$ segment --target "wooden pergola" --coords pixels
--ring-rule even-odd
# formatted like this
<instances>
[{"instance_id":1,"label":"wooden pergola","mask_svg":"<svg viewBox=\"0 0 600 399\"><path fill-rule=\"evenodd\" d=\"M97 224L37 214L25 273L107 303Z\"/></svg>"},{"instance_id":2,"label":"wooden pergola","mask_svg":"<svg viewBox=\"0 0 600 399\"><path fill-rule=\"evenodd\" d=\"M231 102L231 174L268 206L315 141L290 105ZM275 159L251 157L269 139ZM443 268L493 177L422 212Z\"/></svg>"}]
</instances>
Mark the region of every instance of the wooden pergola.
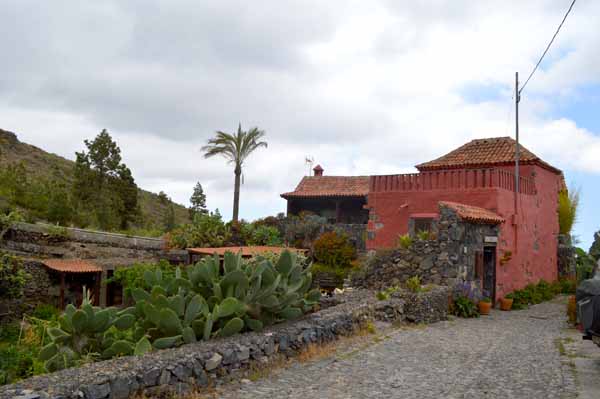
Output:
<instances>
[{"instance_id":1,"label":"wooden pergola","mask_svg":"<svg viewBox=\"0 0 600 399\"><path fill-rule=\"evenodd\" d=\"M63 310L65 306L65 276L67 273L72 274L91 273L95 273L94 303L99 305L100 299L101 280L102 270L100 267L88 260L76 259L45 259L41 261L46 267L59 273L60 277L60 306Z\"/></svg>"}]
</instances>

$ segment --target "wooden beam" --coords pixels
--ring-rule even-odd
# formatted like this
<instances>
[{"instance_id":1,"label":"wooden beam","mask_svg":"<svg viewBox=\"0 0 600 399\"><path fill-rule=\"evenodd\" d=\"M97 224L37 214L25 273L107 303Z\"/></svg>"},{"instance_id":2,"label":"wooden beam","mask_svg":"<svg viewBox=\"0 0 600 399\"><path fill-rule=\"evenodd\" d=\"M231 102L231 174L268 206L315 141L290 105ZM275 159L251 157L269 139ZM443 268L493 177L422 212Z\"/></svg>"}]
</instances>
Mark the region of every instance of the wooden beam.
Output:
<instances>
[{"instance_id":1,"label":"wooden beam","mask_svg":"<svg viewBox=\"0 0 600 399\"><path fill-rule=\"evenodd\" d=\"M65 308L65 273L61 271L60 276L60 308L61 310Z\"/></svg>"},{"instance_id":2,"label":"wooden beam","mask_svg":"<svg viewBox=\"0 0 600 399\"><path fill-rule=\"evenodd\" d=\"M100 296L101 282L101 278L102 272L96 272L95 280L94 299L94 305L96 306L100 306Z\"/></svg>"},{"instance_id":3,"label":"wooden beam","mask_svg":"<svg viewBox=\"0 0 600 399\"><path fill-rule=\"evenodd\" d=\"M335 203L336 221L336 223L340 223L341 219L341 200L336 200Z\"/></svg>"}]
</instances>

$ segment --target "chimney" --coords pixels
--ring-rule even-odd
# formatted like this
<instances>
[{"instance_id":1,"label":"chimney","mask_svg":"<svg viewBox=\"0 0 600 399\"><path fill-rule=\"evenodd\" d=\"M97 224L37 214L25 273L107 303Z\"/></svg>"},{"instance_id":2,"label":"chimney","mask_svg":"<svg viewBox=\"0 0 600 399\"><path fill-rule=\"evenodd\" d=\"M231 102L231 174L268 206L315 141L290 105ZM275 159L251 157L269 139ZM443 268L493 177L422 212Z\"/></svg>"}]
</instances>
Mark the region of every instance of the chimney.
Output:
<instances>
[{"instance_id":1,"label":"chimney","mask_svg":"<svg viewBox=\"0 0 600 399\"><path fill-rule=\"evenodd\" d=\"M323 176L324 169L319 165L318 165L313 168L314 174L314 176Z\"/></svg>"}]
</instances>

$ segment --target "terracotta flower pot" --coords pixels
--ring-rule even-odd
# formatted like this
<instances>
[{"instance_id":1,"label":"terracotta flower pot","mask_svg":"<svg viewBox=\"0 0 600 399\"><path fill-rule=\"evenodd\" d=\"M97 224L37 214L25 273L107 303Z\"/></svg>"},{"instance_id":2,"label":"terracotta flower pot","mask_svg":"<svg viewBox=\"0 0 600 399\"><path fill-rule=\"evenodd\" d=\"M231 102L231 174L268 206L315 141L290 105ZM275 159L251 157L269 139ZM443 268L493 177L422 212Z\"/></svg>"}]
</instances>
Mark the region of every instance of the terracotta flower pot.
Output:
<instances>
[{"instance_id":1,"label":"terracotta flower pot","mask_svg":"<svg viewBox=\"0 0 600 399\"><path fill-rule=\"evenodd\" d=\"M491 302L486 302L480 301L478 304L478 306L480 314L485 315L489 315L491 308Z\"/></svg>"},{"instance_id":2,"label":"terracotta flower pot","mask_svg":"<svg viewBox=\"0 0 600 399\"><path fill-rule=\"evenodd\" d=\"M500 309L504 311L508 311L512 308L513 300L512 298L502 298L500 302Z\"/></svg>"}]
</instances>

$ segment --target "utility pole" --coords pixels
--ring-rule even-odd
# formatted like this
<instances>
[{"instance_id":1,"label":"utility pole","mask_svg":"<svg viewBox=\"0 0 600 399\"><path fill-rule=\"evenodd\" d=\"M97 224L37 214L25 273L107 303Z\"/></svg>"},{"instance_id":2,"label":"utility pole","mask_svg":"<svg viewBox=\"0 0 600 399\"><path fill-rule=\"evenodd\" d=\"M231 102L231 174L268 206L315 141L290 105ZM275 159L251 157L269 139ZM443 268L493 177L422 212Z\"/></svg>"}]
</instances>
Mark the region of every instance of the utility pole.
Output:
<instances>
[{"instance_id":1,"label":"utility pole","mask_svg":"<svg viewBox=\"0 0 600 399\"><path fill-rule=\"evenodd\" d=\"M519 107L520 97L519 84L518 71L515 74L515 122L516 136L515 159L515 182L514 199L515 215L518 214L518 199L520 188L519 189L520 177L520 170L519 166L520 160L519 128Z\"/></svg>"}]
</instances>

